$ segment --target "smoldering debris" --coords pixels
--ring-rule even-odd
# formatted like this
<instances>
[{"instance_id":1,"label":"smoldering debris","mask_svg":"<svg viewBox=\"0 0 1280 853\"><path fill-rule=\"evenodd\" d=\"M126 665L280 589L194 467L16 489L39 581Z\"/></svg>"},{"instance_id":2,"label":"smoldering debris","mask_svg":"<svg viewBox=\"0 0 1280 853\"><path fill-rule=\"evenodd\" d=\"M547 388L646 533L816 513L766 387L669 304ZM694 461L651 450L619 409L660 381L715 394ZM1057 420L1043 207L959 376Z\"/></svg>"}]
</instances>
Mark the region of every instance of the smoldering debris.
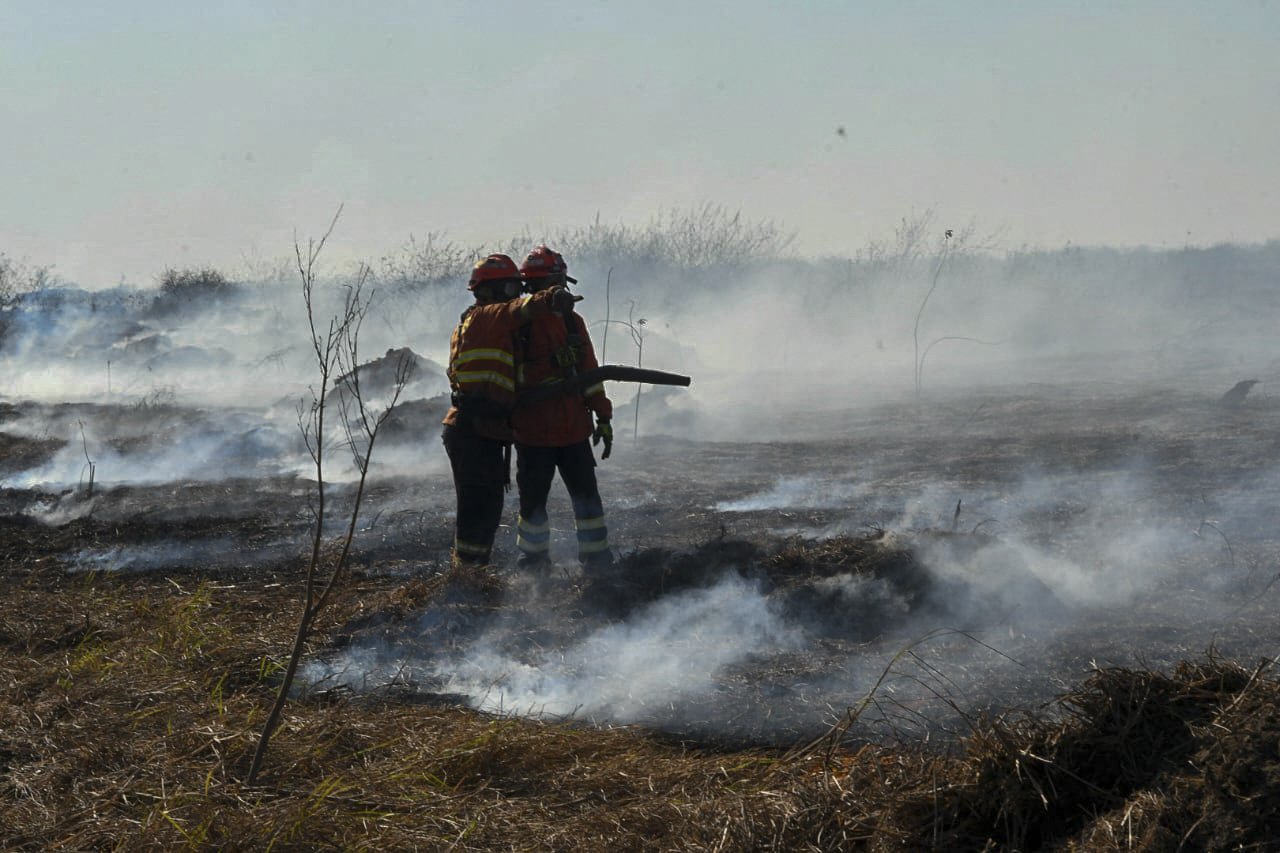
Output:
<instances>
[{"instance_id":1,"label":"smoldering debris","mask_svg":"<svg viewBox=\"0 0 1280 853\"><path fill-rule=\"evenodd\" d=\"M101 501L101 496L89 497L79 489L66 492L55 500L33 502L26 511L26 515L48 526L61 526L91 516Z\"/></svg>"},{"instance_id":2,"label":"smoldering debris","mask_svg":"<svg viewBox=\"0 0 1280 853\"><path fill-rule=\"evenodd\" d=\"M813 732L829 722L829 708L852 701L875 680L870 671L894 644L907 644L928 626L963 617L972 620L981 608L983 591L931 572L906 545L890 536L764 543L727 538L687 550L643 549L623 557L612 574L587 577L568 569L541 578L505 574L481 589L466 573L454 574L414 613L346 628L341 646L311 665L307 674L313 689L380 690L406 697L445 693L481 710L584 719L600 724L639 723L683 736L773 742ZM1020 624L1017 609L995 601L983 626ZM896 687L900 702L910 695L922 706L929 698L918 675Z\"/></svg>"}]
</instances>

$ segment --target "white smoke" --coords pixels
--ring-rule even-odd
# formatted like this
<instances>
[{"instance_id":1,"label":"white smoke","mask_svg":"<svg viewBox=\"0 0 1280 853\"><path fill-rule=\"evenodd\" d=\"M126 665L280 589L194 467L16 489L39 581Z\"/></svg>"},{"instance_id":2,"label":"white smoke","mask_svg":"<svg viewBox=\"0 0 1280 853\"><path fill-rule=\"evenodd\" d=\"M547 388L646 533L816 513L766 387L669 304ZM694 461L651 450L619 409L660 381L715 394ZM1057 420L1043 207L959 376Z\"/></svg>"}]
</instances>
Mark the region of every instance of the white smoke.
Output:
<instances>
[{"instance_id":1,"label":"white smoke","mask_svg":"<svg viewBox=\"0 0 1280 853\"><path fill-rule=\"evenodd\" d=\"M943 268L927 311L918 313L935 266L789 262L726 274L719 270L648 276L616 270L610 307L600 286L608 268L577 270L599 350L604 315L645 317L643 365L694 375L692 388L640 394L638 440L626 441L635 389L617 387L619 447L601 470L608 510L632 527L614 542L629 547L656 533L678 487L697 520L733 515L742 529L818 537L862 532L873 524L908 542L946 593L920 613L888 580L845 573L814 581L814 589L851 620L877 613L893 626L892 637L872 646L826 645L813 638L818 626L780 610L761 587L730 574L713 587L670 594L619 623L563 625L564 611L522 600L519 618L498 618L477 635L466 624L418 626L454 638L444 650L356 643L334 660L314 664L313 681L357 686L415 683L491 710L620 721L688 718L691 706L742 695L738 669L792 655L822 661L824 671L781 676L767 686L774 705L814 720L862 695L905 642L944 628L961 629L1012 656L1031 634L1040 643L1102 625L1121 645L1127 616L1141 607L1162 627L1201 616L1169 593L1187 574L1271 577L1275 559L1261 532L1276 529L1280 473L1235 459L1270 459L1270 443L1231 433L1236 424L1275 413L1264 382L1241 413L1225 416L1212 401L1238 378L1276 373L1271 280L1280 264L1273 246L1208 252L1064 251L969 257ZM48 492L26 512L47 525L128 513L114 498L82 499L89 463L102 487L313 476L296 424L296 400L307 398L316 373L296 287L263 287L221 308L162 317L146 312L147 293L48 294L49 311L5 309L3 393L7 434L63 442L47 461L6 475L5 486ZM425 421L376 451L373 473L381 489L366 510L367 524L424 565L432 558L406 529L447 529L453 498L436 422ZM76 570L140 571L173 566L231 566L275 559L286 551L211 536L192 541L78 551L66 560ZM366 353L404 346L440 361L465 291L460 287L429 314L407 302L370 316ZM929 665L973 686L993 671L963 673L975 650L963 634L933 646ZM609 361L639 362L641 348L626 333L609 337ZM333 421L331 482L353 477ZM559 630L558 641L540 650L516 642L537 627ZM170 519L209 511L206 504L170 508ZM277 494L303 507L306 488L282 493ZM1196 488L1172 480L1181 465ZM726 440L750 444L722 454Z\"/></svg>"},{"instance_id":2,"label":"white smoke","mask_svg":"<svg viewBox=\"0 0 1280 853\"><path fill-rule=\"evenodd\" d=\"M849 506L867 494L868 487L865 481L828 481L812 476L784 477L769 489L761 493L736 500L720 501L713 508L721 512L747 512L771 509L799 509Z\"/></svg>"},{"instance_id":3,"label":"white smoke","mask_svg":"<svg viewBox=\"0 0 1280 853\"><path fill-rule=\"evenodd\" d=\"M398 656L390 649L354 648L312 668L307 677L323 686L341 682L352 688L373 683L389 684L397 677L428 680L444 693L458 695L480 710L555 717L574 717L622 723L671 718L673 707L711 690L726 670L755 657L803 648L802 633L786 623L756 584L730 572L716 585L669 595L638 611L623 622L603 625L569 645L519 657L509 650L514 631L523 632L536 626L500 622L476 640L425 671L410 657ZM560 618L547 611L542 618Z\"/></svg>"}]
</instances>

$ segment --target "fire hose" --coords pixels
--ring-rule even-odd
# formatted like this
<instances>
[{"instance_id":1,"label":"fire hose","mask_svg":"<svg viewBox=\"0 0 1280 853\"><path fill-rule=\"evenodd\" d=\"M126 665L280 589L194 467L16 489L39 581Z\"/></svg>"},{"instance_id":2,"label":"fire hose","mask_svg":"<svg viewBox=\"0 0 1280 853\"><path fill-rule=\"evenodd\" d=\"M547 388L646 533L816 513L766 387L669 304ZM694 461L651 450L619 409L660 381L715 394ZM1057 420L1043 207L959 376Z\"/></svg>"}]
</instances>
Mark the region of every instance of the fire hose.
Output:
<instances>
[{"instance_id":1,"label":"fire hose","mask_svg":"<svg viewBox=\"0 0 1280 853\"><path fill-rule=\"evenodd\" d=\"M604 381L616 381L660 385L688 387L691 383L691 377L657 370L621 365L602 365L594 369L583 371L571 377L520 390L517 394L516 407L527 406L568 394L581 393L585 389Z\"/></svg>"}]
</instances>

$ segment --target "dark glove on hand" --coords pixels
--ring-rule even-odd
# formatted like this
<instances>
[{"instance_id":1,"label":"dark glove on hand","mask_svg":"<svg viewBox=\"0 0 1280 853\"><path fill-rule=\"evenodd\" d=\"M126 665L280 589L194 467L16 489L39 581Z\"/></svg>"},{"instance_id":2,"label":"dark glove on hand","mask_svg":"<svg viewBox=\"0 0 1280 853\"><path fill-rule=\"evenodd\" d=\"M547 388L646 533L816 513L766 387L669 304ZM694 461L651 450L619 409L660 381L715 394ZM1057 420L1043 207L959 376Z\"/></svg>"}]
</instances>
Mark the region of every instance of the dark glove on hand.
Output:
<instances>
[{"instance_id":1,"label":"dark glove on hand","mask_svg":"<svg viewBox=\"0 0 1280 853\"><path fill-rule=\"evenodd\" d=\"M593 445L598 445L603 439L604 449L600 459L608 459L610 455L613 442L613 431L609 418L598 418L596 427L592 435L592 441Z\"/></svg>"},{"instance_id":2,"label":"dark glove on hand","mask_svg":"<svg viewBox=\"0 0 1280 853\"><path fill-rule=\"evenodd\" d=\"M566 289L561 287L557 287L552 290L551 303L552 311L559 314L566 315L572 311L574 304L582 298L573 294Z\"/></svg>"}]
</instances>

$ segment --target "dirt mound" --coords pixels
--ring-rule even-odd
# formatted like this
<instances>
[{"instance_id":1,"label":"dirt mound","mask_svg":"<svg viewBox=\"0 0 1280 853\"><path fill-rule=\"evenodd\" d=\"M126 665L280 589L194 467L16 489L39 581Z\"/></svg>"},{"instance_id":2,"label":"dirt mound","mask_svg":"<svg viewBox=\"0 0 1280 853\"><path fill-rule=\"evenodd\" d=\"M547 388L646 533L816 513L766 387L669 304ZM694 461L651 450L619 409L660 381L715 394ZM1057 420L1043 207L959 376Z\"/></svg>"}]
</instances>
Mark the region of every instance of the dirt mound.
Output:
<instances>
[{"instance_id":1,"label":"dirt mound","mask_svg":"<svg viewBox=\"0 0 1280 853\"><path fill-rule=\"evenodd\" d=\"M355 370L337 378L334 383L335 389L352 388L354 381L358 379L361 394L367 403L373 403L388 398L394 390L400 370L404 367L406 388L430 388L446 382L444 369L431 359L416 354L408 347L388 349L384 356L359 365Z\"/></svg>"},{"instance_id":2,"label":"dirt mound","mask_svg":"<svg viewBox=\"0 0 1280 853\"><path fill-rule=\"evenodd\" d=\"M1223 394L1219 401L1219 405L1226 408L1237 408L1241 406L1252 388L1260 382L1256 379L1248 379L1236 383L1233 387Z\"/></svg>"},{"instance_id":3,"label":"dirt mound","mask_svg":"<svg viewBox=\"0 0 1280 853\"><path fill-rule=\"evenodd\" d=\"M449 396L443 394L427 399L413 399L400 402L393 410L379 432L379 440L391 444L410 443L436 439L439 435L441 422L449 407Z\"/></svg>"}]
</instances>

